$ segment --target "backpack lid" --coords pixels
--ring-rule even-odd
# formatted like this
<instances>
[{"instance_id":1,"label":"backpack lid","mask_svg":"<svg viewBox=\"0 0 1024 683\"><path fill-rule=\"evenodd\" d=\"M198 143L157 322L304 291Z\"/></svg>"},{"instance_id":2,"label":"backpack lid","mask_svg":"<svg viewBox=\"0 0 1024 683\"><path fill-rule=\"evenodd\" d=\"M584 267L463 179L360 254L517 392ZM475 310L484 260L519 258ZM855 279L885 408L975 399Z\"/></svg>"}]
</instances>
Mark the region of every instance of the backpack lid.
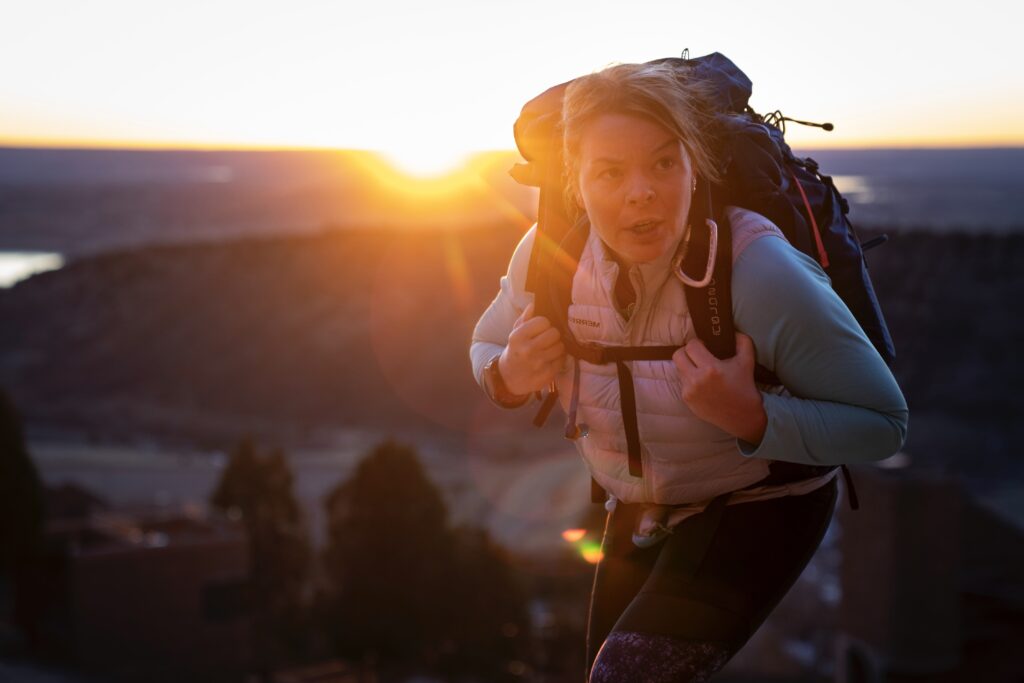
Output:
<instances>
[{"instance_id":1,"label":"backpack lid","mask_svg":"<svg viewBox=\"0 0 1024 683\"><path fill-rule=\"evenodd\" d=\"M548 89L525 104L513 127L513 131L517 147L521 155L528 163L515 165L510 173L515 180L521 184L537 187L544 185L544 168L561 169L561 148L562 136L556 131L561 119L562 103L565 91L571 80Z\"/></svg>"},{"instance_id":2,"label":"backpack lid","mask_svg":"<svg viewBox=\"0 0 1024 683\"><path fill-rule=\"evenodd\" d=\"M725 112L743 112L747 107L752 91L752 83L748 76L730 60L720 53L716 52L704 56L679 61L692 69L691 76L701 80L709 81L712 87L713 95L712 101L716 109Z\"/></svg>"},{"instance_id":3,"label":"backpack lid","mask_svg":"<svg viewBox=\"0 0 1024 683\"><path fill-rule=\"evenodd\" d=\"M543 186L546 182L544 168L549 169L548 176L552 177L551 168L561 171L562 163L561 136L557 129L561 119L563 97L571 80L548 89L525 104L513 127L514 136L518 150L527 163L514 165L509 174L520 184L537 187ZM720 53L713 53L692 59L668 58L654 61L653 63L668 63L681 69L689 70L689 77L710 82L714 107L723 112L743 112L747 106L752 92L752 81L732 61Z\"/></svg>"}]
</instances>

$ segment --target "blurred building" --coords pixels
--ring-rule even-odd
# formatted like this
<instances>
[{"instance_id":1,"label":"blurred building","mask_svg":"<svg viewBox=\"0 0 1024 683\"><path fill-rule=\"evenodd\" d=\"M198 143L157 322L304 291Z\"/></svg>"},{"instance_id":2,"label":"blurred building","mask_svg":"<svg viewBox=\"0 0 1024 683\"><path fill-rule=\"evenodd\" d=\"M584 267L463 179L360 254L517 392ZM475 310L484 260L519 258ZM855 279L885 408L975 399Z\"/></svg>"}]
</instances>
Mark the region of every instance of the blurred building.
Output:
<instances>
[{"instance_id":1,"label":"blurred building","mask_svg":"<svg viewBox=\"0 0 1024 683\"><path fill-rule=\"evenodd\" d=\"M893 683L900 681L1018 683L1024 679L1024 660L1019 653L1024 640L1024 516L1015 516L1012 509L987 504L984 496L969 493L958 479L907 469L887 470L864 466L853 471L862 509L852 512L841 508L842 598L836 680L840 683Z\"/></svg>"},{"instance_id":2,"label":"blurred building","mask_svg":"<svg viewBox=\"0 0 1024 683\"><path fill-rule=\"evenodd\" d=\"M247 546L243 530L230 521L210 518L197 510L111 512L85 491L85 514L50 518L46 530L45 594L40 598L42 616L40 630L49 651L61 654L68 662L85 671L101 672L112 680L143 681L240 681L251 658L248 649L249 624L246 593L248 566ZM83 512L83 505L69 505L77 512Z\"/></svg>"}]
</instances>

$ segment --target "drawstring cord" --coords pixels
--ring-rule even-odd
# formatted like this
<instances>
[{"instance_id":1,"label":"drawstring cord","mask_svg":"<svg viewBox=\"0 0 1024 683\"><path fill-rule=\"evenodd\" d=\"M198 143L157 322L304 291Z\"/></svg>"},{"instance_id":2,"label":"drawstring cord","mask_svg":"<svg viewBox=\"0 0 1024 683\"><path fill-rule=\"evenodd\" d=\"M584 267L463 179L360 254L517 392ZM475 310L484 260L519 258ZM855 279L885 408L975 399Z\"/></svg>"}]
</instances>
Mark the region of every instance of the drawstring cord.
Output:
<instances>
[{"instance_id":1,"label":"drawstring cord","mask_svg":"<svg viewBox=\"0 0 1024 683\"><path fill-rule=\"evenodd\" d=\"M575 441L576 439L586 437L589 433L589 427L586 423L577 424L577 417L579 398L580 370L579 359L573 355L573 382L569 409L565 431L565 438Z\"/></svg>"}]
</instances>

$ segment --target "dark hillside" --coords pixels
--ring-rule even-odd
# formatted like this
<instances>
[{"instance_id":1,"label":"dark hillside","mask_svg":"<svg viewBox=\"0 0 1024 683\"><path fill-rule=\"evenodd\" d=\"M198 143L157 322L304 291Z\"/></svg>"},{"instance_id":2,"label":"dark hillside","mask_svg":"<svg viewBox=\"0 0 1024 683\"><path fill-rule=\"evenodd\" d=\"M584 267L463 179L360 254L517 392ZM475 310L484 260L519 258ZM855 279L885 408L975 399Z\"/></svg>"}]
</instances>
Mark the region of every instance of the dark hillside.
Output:
<instances>
[{"instance_id":1,"label":"dark hillside","mask_svg":"<svg viewBox=\"0 0 1024 683\"><path fill-rule=\"evenodd\" d=\"M470 377L466 346L475 320L491 298L521 231L508 225L458 231L342 231L320 235L153 248L100 255L33 278L0 295L0 382L8 387L35 430L56 428L103 437L123 437L141 433L184 439L220 438L244 428L302 440L319 428L347 426L399 431L407 429L467 429L479 415L528 423L526 414L504 415L484 404ZM1024 236L902 233L868 255L872 270L898 349L896 372L912 406L910 453L916 458L948 467L1000 474L1021 466L1011 444L1022 435L1017 416L1024 415L1024 364L1015 357L1024 329L1013 303L1024 298Z\"/></svg>"},{"instance_id":2,"label":"dark hillside","mask_svg":"<svg viewBox=\"0 0 1024 683\"><path fill-rule=\"evenodd\" d=\"M895 372L911 406L910 438L907 449L917 460L981 478L1005 477L1012 472L1024 478L1024 464L1017 445L1024 434L1024 394L1018 389L1024 382L1024 365L1018 348L1024 339L1024 320L1017 314L1016 302L1024 301L1024 234L936 234L922 231L890 233L892 240L867 254L871 270L897 349Z\"/></svg>"},{"instance_id":3,"label":"dark hillside","mask_svg":"<svg viewBox=\"0 0 1024 683\"><path fill-rule=\"evenodd\" d=\"M259 431L283 429L296 438L315 426L341 425L392 428L463 427L478 396L469 371L467 347L474 320L493 295L501 270L519 235L509 227L449 232L341 231L324 235L157 248L107 254L75 262L60 271L39 275L0 295L0 381L10 388L32 424L83 431L103 436L148 432L165 437L199 436L242 427Z\"/></svg>"}]
</instances>

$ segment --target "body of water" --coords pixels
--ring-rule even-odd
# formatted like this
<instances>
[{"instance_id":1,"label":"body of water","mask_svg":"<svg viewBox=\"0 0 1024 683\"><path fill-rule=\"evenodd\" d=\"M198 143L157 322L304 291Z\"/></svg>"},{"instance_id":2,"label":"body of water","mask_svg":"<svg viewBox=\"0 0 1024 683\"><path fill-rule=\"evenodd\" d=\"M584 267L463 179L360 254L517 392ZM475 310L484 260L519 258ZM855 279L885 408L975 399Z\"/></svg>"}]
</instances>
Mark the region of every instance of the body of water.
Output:
<instances>
[{"instance_id":1,"label":"body of water","mask_svg":"<svg viewBox=\"0 0 1024 683\"><path fill-rule=\"evenodd\" d=\"M8 252L0 251L0 288L10 287L19 281L38 273L57 269L63 266L64 260L60 254L49 252Z\"/></svg>"}]
</instances>

